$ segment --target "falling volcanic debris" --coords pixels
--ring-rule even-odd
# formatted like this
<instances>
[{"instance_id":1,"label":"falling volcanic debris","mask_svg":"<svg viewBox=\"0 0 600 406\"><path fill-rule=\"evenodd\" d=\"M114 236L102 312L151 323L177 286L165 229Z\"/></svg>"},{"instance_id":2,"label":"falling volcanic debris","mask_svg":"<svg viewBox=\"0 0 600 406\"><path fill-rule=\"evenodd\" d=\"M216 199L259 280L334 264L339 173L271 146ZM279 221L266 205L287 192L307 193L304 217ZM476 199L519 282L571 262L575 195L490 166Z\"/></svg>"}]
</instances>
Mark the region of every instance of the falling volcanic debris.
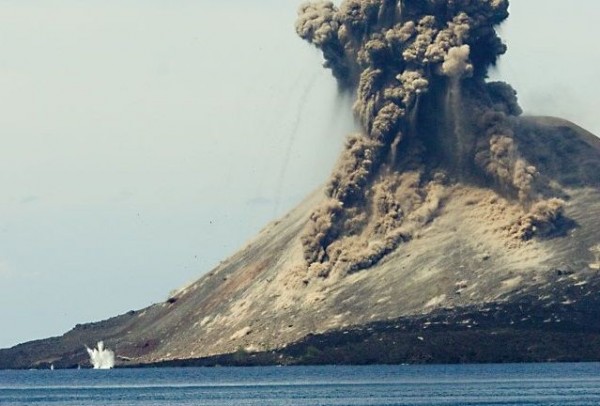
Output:
<instances>
[{"instance_id":1,"label":"falling volcanic debris","mask_svg":"<svg viewBox=\"0 0 600 406\"><path fill-rule=\"evenodd\" d=\"M525 214L510 230L512 237L521 241L553 231L554 225L563 215L563 200L551 196L559 195L537 170L521 156L513 131L516 116L522 114L514 91L507 83L486 81L487 71L507 49L493 28L508 17L508 0L344 0L339 7L328 1L306 3L300 7L296 30L301 37L322 50L326 67L330 69L337 80L341 91L355 93L354 114L363 131L350 136L326 190L328 199L313 212L302 239L309 274L324 277L334 274L339 276L369 267L412 237L418 229L432 220L442 205L450 187L457 182L466 182L494 187L498 192L522 205Z\"/></svg>"}]
</instances>

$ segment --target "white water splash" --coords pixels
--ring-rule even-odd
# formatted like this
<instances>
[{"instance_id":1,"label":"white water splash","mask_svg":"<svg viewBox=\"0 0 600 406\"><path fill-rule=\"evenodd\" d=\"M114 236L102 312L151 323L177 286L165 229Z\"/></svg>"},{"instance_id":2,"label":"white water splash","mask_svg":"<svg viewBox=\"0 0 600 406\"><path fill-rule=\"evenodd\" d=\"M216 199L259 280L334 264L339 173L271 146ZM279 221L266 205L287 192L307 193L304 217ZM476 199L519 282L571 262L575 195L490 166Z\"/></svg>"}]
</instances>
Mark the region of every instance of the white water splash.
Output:
<instances>
[{"instance_id":1,"label":"white water splash","mask_svg":"<svg viewBox=\"0 0 600 406\"><path fill-rule=\"evenodd\" d=\"M105 349L103 341L99 341L97 344L97 348L91 349L86 346L86 349L90 357L90 361L92 364L94 369L113 369L115 362L115 355L113 351L109 349Z\"/></svg>"}]
</instances>

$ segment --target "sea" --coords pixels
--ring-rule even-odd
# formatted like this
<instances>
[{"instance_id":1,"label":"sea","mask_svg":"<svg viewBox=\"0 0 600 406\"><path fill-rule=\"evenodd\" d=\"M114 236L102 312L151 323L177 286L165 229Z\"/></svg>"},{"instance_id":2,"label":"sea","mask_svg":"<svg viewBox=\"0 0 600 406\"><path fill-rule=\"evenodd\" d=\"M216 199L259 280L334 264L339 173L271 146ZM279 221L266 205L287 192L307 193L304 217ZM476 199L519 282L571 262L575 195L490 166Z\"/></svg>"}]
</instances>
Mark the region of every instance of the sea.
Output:
<instances>
[{"instance_id":1,"label":"sea","mask_svg":"<svg viewBox=\"0 0 600 406\"><path fill-rule=\"evenodd\" d=\"M0 371L0 406L29 405L143 405L147 406L160 405L304 405L308 406L345 405L390 405L530 405L577 406L600 405L600 363L559 364L436 365L354 366L262 367L165 368L95 370L48 370Z\"/></svg>"}]
</instances>

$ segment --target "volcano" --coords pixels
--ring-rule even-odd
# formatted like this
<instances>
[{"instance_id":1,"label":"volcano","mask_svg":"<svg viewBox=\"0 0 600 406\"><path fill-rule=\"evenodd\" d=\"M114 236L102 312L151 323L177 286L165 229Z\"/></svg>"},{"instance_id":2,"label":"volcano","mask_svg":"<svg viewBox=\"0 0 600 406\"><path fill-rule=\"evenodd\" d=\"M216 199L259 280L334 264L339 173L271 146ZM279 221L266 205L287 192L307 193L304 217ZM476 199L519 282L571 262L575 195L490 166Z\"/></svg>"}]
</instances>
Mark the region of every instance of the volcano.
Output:
<instances>
[{"instance_id":1,"label":"volcano","mask_svg":"<svg viewBox=\"0 0 600 406\"><path fill-rule=\"evenodd\" d=\"M558 118L523 116L515 90L505 83L488 81L487 72L507 49L494 29L508 17L508 0L345 0L338 6L328 1L301 5L295 29L300 37L320 49L342 92L354 96L353 112L361 130L349 136L329 182L284 217L268 225L254 240L197 281L176 291L167 301L101 322L79 325L61 337L31 342L0 351L0 368L74 367L88 359L84 345L103 340L116 354L117 366L170 365L231 365L333 363L474 362L600 360L600 140L575 124Z\"/></svg>"}]
</instances>

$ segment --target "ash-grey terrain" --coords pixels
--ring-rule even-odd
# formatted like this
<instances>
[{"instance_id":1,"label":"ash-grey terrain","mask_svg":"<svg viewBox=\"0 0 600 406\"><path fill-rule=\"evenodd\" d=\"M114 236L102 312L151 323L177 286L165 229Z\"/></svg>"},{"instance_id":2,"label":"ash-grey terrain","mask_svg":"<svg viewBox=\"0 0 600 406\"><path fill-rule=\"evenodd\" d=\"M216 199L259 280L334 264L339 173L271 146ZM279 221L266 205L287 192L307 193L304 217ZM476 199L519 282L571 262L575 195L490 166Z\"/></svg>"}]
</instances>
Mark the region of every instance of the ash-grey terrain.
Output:
<instances>
[{"instance_id":1,"label":"ash-grey terrain","mask_svg":"<svg viewBox=\"0 0 600 406\"><path fill-rule=\"evenodd\" d=\"M254 240L199 280L176 291L167 301L101 322L79 325L63 336L31 342L0 351L0 368L72 367L89 364L85 346L101 340L117 354L117 366L334 363L475 362L600 360L599 274L600 270L600 139L571 123L557 118L522 116L515 92L507 83L487 81L487 71L507 49L494 29L509 16L507 0L344 0L339 7L329 2L307 3L300 8L296 28L299 36L321 50L326 64L339 83L339 91L355 96L354 113L361 130L350 136L329 182L284 217L266 226Z\"/></svg>"}]
</instances>

